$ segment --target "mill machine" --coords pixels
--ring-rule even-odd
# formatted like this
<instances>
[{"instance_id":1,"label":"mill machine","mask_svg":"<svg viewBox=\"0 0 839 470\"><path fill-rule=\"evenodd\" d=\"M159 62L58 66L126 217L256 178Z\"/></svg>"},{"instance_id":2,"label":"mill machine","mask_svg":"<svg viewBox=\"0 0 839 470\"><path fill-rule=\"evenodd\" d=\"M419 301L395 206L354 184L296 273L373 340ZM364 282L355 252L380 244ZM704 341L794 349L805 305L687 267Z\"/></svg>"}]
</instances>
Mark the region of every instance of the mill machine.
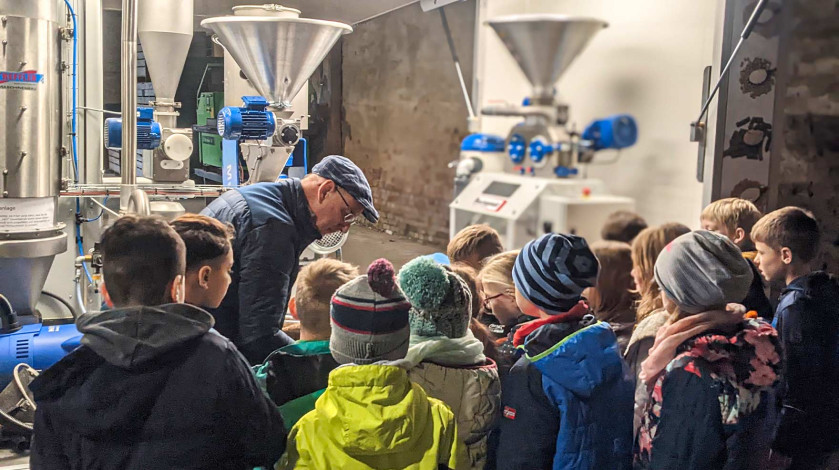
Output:
<instances>
[{"instance_id":1,"label":"mill machine","mask_svg":"<svg viewBox=\"0 0 839 470\"><path fill-rule=\"evenodd\" d=\"M462 141L460 158L456 162L455 197L450 206L450 230L452 236L467 225L486 223L498 230L507 249L521 248L524 244L546 232L574 233L592 241L599 239L601 226L610 213L620 209L632 210L635 202L630 198L610 195L603 181L583 177L582 172L598 151L609 149L619 150L633 145L637 138L637 125L630 115L616 115L594 121L580 133L568 128L569 107L557 100L554 84L598 32L608 25L603 21L587 18L576 18L557 15L513 15L487 21L513 57L532 86L532 94L519 106L489 106L481 109L484 116L515 116L524 118L505 137L488 134L471 134Z\"/></svg>"},{"instance_id":2,"label":"mill machine","mask_svg":"<svg viewBox=\"0 0 839 470\"><path fill-rule=\"evenodd\" d=\"M234 6L234 15L205 19L200 25L213 31L215 39L235 62L240 74L230 73L235 69L225 71L225 100L239 90L255 89L259 96L240 96L243 106L227 106L220 111L217 120L218 131L223 139L223 181L236 181L237 145L248 172L247 184L276 181L287 167L294 167L297 172L287 176L302 177L305 173L305 142L301 147L302 130L306 116L295 109L293 101L317 67L342 35L353 31L349 25L337 22L300 18L300 11L272 4L257 6ZM239 85L242 76L250 87ZM303 154L295 164L295 156Z\"/></svg>"}]
</instances>

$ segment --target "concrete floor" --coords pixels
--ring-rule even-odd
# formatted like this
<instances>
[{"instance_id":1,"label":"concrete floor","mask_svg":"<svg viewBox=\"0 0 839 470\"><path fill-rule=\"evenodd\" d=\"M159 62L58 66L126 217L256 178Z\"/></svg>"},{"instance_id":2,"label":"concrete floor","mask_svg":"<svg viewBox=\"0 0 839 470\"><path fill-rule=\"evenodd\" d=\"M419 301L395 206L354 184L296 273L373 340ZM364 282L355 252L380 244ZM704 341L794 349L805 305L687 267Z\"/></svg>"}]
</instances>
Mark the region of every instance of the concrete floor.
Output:
<instances>
[{"instance_id":1,"label":"concrete floor","mask_svg":"<svg viewBox=\"0 0 839 470\"><path fill-rule=\"evenodd\" d=\"M363 227L352 226L348 239L342 249L343 261L359 266L360 271L364 272L371 262L379 258L385 258L391 261L397 270L405 263L417 257L438 252L445 252L445 247L426 244L410 240L399 236L393 235Z\"/></svg>"}]
</instances>

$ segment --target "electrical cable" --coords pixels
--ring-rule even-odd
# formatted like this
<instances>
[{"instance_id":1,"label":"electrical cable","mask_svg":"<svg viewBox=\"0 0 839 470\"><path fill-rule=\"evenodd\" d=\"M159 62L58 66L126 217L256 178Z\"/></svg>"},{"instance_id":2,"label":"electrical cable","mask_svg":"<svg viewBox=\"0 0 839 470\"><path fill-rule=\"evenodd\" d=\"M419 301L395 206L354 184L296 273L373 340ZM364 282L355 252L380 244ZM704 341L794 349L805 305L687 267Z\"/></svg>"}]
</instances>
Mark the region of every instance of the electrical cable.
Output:
<instances>
[{"instance_id":1,"label":"electrical cable","mask_svg":"<svg viewBox=\"0 0 839 470\"><path fill-rule=\"evenodd\" d=\"M41 293L56 300L66 307L74 318L76 317L75 310L71 306L68 301L64 299L59 296L48 291L42 291Z\"/></svg>"}]
</instances>

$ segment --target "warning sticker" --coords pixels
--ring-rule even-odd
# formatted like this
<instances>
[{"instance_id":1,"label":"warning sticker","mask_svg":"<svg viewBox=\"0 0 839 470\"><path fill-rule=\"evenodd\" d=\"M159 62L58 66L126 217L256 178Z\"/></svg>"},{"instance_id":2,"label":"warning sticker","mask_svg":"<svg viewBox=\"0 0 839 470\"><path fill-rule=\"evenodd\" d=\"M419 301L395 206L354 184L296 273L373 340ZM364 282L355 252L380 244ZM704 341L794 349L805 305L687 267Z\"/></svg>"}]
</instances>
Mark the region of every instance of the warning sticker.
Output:
<instances>
[{"instance_id":1,"label":"warning sticker","mask_svg":"<svg viewBox=\"0 0 839 470\"><path fill-rule=\"evenodd\" d=\"M36 90L38 84L44 81L44 75L38 73L34 70L29 70L20 72L0 71L0 89Z\"/></svg>"},{"instance_id":2,"label":"warning sticker","mask_svg":"<svg viewBox=\"0 0 839 470\"><path fill-rule=\"evenodd\" d=\"M49 197L44 198L30 198L0 199L0 230L16 231L42 229L49 229L54 226L55 208L54 198Z\"/></svg>"}]
</instances>

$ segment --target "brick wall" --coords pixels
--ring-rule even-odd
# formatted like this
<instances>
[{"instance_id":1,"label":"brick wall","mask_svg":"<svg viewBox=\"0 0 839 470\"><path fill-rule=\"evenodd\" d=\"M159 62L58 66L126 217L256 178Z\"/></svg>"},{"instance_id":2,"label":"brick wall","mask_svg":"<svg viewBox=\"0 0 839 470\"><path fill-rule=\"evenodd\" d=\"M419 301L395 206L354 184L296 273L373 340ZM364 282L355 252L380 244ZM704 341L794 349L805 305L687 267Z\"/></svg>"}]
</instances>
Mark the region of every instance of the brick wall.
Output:
<instances>
[{"instance_id":1,"label":"brick wall","mask_svg":"<svg viewBox=\"0 0 839 470\"><path fill-rule=\"evenodd\" d=\"M778 165L777 207L795 205L807 208L813 212L819 220L823 231L822 252L818 266L839 274L839 78L839 24L836 20L839 9L839 4L834 0L793 0L785 3L791 9L785 13L786 27L782 39L781 54L786 46L786 63L781 64L786 73L786 89L780 100L782 104L781 117L783 125L780 158Z\"/></svg>"},{"instance_id":2,"label":"brick wall","mask_svg":"<svg viewBox=\"0 0 839 470\"><path fill-rule=\"evenodd\" d=\"M447 164L458 157L460 140L467 134L466 124L467 112L438 12L423 13L418 3L358 25L343 41L343 124L344 154L355 161L364 171L373 189L375 205L382 215L377 227L423 241L445 244L448 239L448 205L451 201L454 171L447 168ZM467 84L471 84L475 4L470 1L447 6L446 12Z\"/></svg>"}]
</instances>

